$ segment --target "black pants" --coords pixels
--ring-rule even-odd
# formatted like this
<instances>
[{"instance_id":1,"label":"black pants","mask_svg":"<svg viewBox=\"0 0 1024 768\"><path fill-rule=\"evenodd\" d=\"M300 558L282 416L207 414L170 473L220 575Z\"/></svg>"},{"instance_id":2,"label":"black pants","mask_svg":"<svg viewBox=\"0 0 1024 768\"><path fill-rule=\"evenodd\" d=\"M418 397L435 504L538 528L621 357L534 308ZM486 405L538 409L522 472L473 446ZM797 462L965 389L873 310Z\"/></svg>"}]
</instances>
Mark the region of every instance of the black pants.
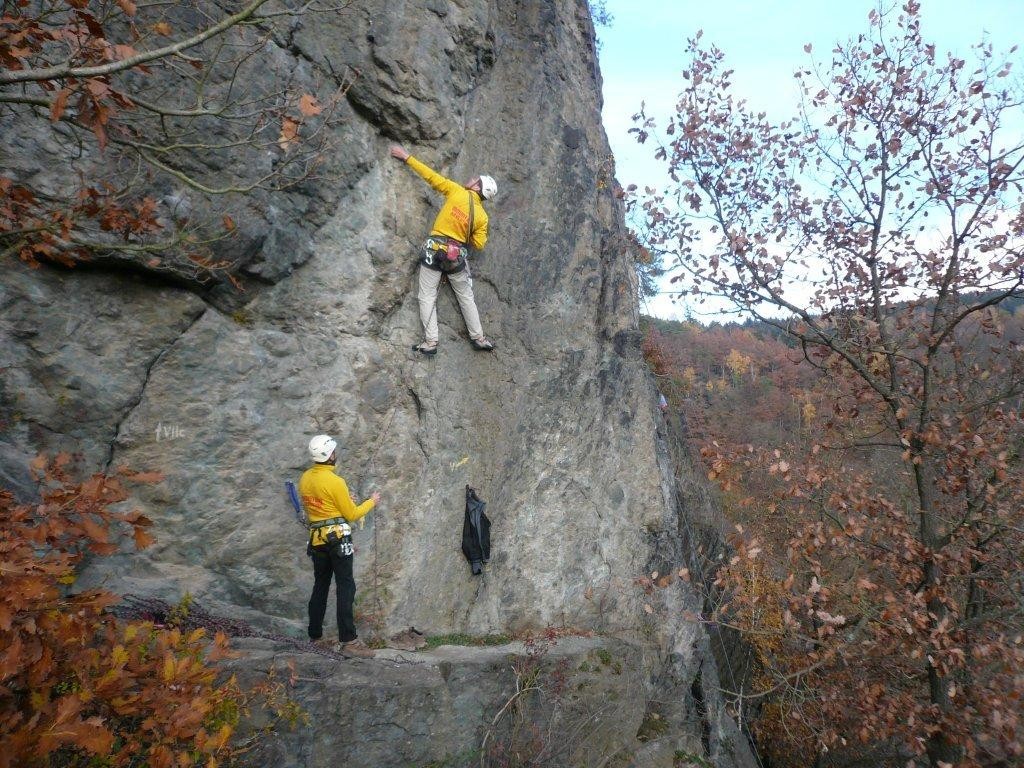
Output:
<instances>
[{"instance_id":1,"label":"black pants","mask_svg":"<svg viewBox=\"0 0 1024 768\"><path fill-rule=\"evenodd\" d=\"M353 576L353 555L341 555L339 545L322 545L310 548L313 565L315 582L308 606L309 618L308 633L311 640L321 639L323 632L323 621L325 616L332 574L336 583L337 621L340 641L344 643L356 639L357 635L353 615L353 605L356 587Z\"/></svg>"}]
</instances>

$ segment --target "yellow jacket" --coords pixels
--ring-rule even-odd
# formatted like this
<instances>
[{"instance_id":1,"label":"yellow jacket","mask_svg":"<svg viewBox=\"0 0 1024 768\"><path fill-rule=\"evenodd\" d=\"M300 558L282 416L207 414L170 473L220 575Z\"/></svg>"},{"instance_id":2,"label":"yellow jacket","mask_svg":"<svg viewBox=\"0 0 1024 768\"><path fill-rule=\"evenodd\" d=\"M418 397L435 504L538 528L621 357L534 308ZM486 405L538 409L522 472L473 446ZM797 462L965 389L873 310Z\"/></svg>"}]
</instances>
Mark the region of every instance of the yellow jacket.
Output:
<instances>
[{"instance_id":1,"label":"yellow jacket","mask_svg":"<svg viewBox=\"0 0 1024 768\"><path fill-rule=\"evenodd\" d=\"M407 160L407 164L433 188L445 196L445 201L435 220L430 234L445 237L466 243L478 250L484 248L488 235L488 216L482 205L482 200L479 194L437 173L419 160L411 156ZM470 197L473 205L473 233L469 232L469 213Z\"/></svg>"},{"instance_id":2,"label":"yellow jacket","mask_svg":"<svg viewBox=\"0 0 1024 768\"><path fill-rule=\"evenodd\" d=\"M298 490L304 508L310 523L340 517L351 523L359 520L372 510L376 504L371 498L356 506L351 497L345 480L334 473L334 466L322 464L315 464L302 475L299 481ZM325 543L327 535L333 531L340 533L340 525L333 525L311 531L311 543L315 546Z\"/></svg>"}]
</instances>

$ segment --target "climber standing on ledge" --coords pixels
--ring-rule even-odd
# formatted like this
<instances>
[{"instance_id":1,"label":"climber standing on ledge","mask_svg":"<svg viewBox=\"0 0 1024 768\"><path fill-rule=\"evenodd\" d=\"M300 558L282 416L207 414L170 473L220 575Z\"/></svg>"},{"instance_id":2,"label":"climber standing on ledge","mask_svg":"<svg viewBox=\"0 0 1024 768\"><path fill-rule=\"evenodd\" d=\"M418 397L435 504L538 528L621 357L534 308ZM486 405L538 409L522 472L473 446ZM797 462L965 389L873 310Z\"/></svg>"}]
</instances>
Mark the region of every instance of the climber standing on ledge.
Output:
<instances>
[{"instance_id":1,"label":"climber standing on ledge","mask_svg":"<svg viewBox=\"0 0 1024 768\"><path fill-rule=\"evenodd\" d=\"M328 435L318 435L309 442L309 454L315 464L300 477L298 491L310 526L310 537L306 553L312 558L315 582L308 606L309 619L308 634L311 640L324 647L334 644L323 639L323 626L332 575L336 584L337 622L342 655L366 658L374 657L374 651L358 640L353 615L355 588L353 573L353 549L350 524L359 520L372 510L380 500L380 494L376 492L356 507L345 480L334 473L337 456L335 440Z\"/></svg>"},{"instance_id":2,"label":"climber standing on ledge","mask_svg":"<svg viewBox=\"0 0 1024 768\"><path fill-rule=\"evenodd\" d=\"M482 205L482 199L492 200L498 191L494 178L486 175L475 177L464 186L442 176L412 156L400 146L392 146L390 152L392 156L406 163L433 188L445 196L445 201L436 217L420 258L418 299L425 340L412 349L426 355L436 355L438 340L438 326L436 314L437 294L443 275L447 275L458 301L474 349L491 352L495 346L484 336L472 289L472 282L467 260L469 245L480 251L485 245L488 232L488 216Z\"/></svg>"}]
</instances>

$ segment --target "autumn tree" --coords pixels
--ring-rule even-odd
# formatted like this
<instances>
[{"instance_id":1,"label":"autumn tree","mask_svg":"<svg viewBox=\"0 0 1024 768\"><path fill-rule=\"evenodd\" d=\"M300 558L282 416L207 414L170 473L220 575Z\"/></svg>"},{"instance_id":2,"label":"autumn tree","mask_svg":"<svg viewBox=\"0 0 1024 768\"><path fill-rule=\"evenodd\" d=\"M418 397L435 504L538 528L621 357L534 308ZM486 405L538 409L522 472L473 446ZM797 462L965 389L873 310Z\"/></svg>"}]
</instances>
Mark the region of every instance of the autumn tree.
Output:
<instances>
[{"instance_id":1,"label":"autumn tree","mask_svg":"<svg viewBox=\"0 0 1024 768\"><path fill-rule=\"evenodd\" d=\"M793 527L779 590L754 590L761 547L744 537L718 585L734 596L730 619L754 638L772 638L756 697L779 709L774 727L761 732L783 754L803 756L869 745L891 748L891 764L943 766L1008 765L1024 756L1021 715L1024 692L1024 602L1019 564L1024 534L1020 399L1024 385L1022 348L1006 331L1002 306L1019 295L1024 277L1023 98L1009 62L984 41L973 49L973 62L940 53L920 35L920 3L910 0L897 11L871 13L869 30L797 74L804 98L799 116L778 125L737 98L721 50L692 39L677 112L660 128L644 113L637 115L636 137L656 144L673 184L636 202L645 213L647 247L674 259L681 289L703 299L714 298L787 334L817 371L831 412L814 414L823 432L805 454L789 457L751 447L709 454L713 475L727 482L731 474L760 470L776 480L772 495L756 502L785 509Z\"/></svg>"},{"instance_id":2,"label":"autumn tree","mask_svg":"<svg viewBox=\"0 0 1024 768\"><path fill-rule=\"evenodd\" d=\"M136 547L149 545L148 520L137 511L119 512L112 509L126 498L124 481L150 481L145 475L95 476L79 483L71 479L66 455L49 462L40 460L33 466L43 484L38 503L17 503L8 491L0 489L0 766L94 765L215 766L232 752L231 738L246 699L233 680L221 680L211 663L226 652L226 637L208 638L202 629L186 632L145 622L119 622L108 610L119 598L102 589L75 589L78 572L87 557L105 557L118 549L123 527L131 532Z\"/></svg>"},{"instance_id":3,"label":"autumn tree","mask_svg":"<svg viewBox=\"0 0 1024 768\"><path fill-rule=\"evenodd\" d=\"M340 13L344 8L326 3L284 4L250 0L231 13L210 2L137 3L133 0L20 0L4 3L0 23L0 122L5 138L0 175L0 251L35 265L44 260L69 265L99 259L116 260L170 277L203 283L233 273L235 259L221 242L245 228L244 210L258 196L280 196L315 179L329 148L338 104L351 82L346 72L319 75L292 71L280 53L292 25L323 12Z\"/></svg>"}]
</instances>

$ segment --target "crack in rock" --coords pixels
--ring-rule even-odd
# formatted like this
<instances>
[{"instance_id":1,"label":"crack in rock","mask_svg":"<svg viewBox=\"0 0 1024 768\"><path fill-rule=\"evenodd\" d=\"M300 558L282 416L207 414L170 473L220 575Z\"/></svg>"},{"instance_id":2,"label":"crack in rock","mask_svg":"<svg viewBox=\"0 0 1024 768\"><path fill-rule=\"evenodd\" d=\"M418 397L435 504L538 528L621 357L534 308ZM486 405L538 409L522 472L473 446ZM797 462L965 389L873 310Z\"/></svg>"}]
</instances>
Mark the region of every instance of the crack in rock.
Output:
<instances>
[{"instance_id":1,"label":"crack in rock","mask_svg":"<svg viewBox=\"0 0 1024 768\"><path fill-rule=\"evenodd\" d=\"M129 403L113 428L113 434L108 446L107 458L104 464L104 473L108 473L113 462L116 449L116 443L122 426L142 401L153 370L161 359L203 318L210 307L204 306L196 315L192 317L188 324L181 333L154 356L146 366L137 395Z\"/></svg>"}]
</instances>

